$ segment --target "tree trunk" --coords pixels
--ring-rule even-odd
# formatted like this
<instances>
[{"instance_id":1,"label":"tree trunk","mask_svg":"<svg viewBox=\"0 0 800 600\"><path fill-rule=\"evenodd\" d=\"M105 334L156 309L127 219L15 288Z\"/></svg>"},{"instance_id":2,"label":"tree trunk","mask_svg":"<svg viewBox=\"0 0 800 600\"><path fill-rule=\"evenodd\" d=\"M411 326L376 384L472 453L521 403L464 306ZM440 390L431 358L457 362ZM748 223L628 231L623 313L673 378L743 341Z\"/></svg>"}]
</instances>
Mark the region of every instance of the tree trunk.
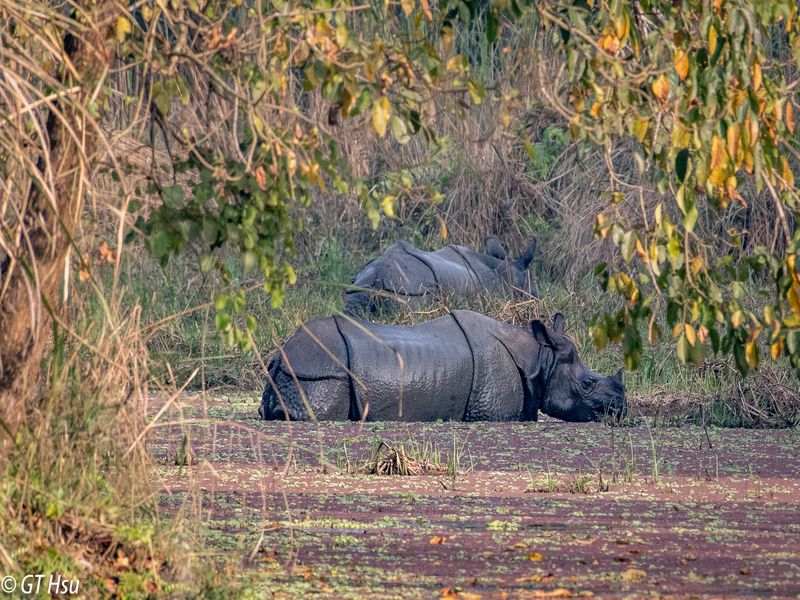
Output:
<instances>
[{"instance_id":1,"label":"tree trunk","mask_svg":"<svg viewBox=\"0 0 800 600\"><path fill-rule=\"evenodd\" d=\"M84 16L78 31L63 31L63 55L67 59L57 75L62 92L77 86L80 90L55 100L47 115L44 140L31 153L28 164L36 164L40 174L31 178L28 197L0 198L0 205L14 207L4 214L2 230L5 252L0 255L0 465L5 461L29 405L37 396L43 357L49 341L52 315L60 309L59 296L72 237L80 218L85 190L97 149L97 123L92 120L87 107L98 84L106 75L115 53L114 25L120 10L116 2L78 2Z\"/></svg>"}]
</instances>

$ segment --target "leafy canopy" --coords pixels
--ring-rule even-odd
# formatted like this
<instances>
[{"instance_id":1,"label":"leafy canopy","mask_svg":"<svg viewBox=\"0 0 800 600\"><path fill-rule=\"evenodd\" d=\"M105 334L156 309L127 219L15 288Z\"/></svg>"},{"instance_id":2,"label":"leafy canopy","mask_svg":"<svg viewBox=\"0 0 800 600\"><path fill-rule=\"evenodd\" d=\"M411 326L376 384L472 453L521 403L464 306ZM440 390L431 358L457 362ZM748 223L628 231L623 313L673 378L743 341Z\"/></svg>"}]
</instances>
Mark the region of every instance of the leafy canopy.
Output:
<instances>
[{"instance_id":1,"label":"leafy canopy","mask_svg":"<svg viewBox=\"0 0 800 600\"><path fill-rule=\"evenodd\" d=\"M607 289L624 297L622 310L599 318L592 329L597 345L621 341L629 368L637 366L645 337L651 341L662 335L657 316L663 313L681 359L702 363L708 348L733 355L742 373L759 365L759 343L766 343L773 360L785 355L800 373L800 280L796 266L800 235L795 228L798 199L793 172L798 157L793 98L800 48L796 3L785 0L748 2L744 0L608 2L413 0L356 3L345 0L272 1L144 0L119 9L113 28L118 60L107 89L90 97L92 115L114 105L129 130L149 131L152 144L160 132L175 172L169 186L153 177L148 189L122 190L127 208L136 212L146 191L160 196L160 205L137 218L130 234L144 236L149 250L165 262L174 253L195 250L203 271L218 270L228 282L233 279L218 250L231 245L243 256L245 269L261 271L275 306L296 278L290 264L294 234L304 226L293 206L309 204L317 191L355 194L375 225L382 213L392 217L403 177L373 187L354 175L342 155L332 128L355 123L404 145L415 135L436 143L434 124L438 115L451 107L506 100L517 92L487 90L471 73L467 50L455 43L457 31L480 19L489 42L500 38L506 25L525 19L539 29L531 44L537 69L556 59L564 66L564 86L540 85L542 99L564 117L574 138L604 146L614 187L608 208L596 216L596 235L611 238L621 251L624 269L600 268ZM773 205L781 243L739 258L720 252L699 217L765 198ZM13 4L15 17L3 31L34 60L53 39L60 43L92 26L92 3L74 2L67 17L44 3ZM638 188L614 168L610 149L621 142L631 144L641 172L656 171L665 201L633 223L625 220L614 203ZM231 315L245 307L244 294L232 288L216 296L217 324L228 342L249 346L255 322L239 328ZM761 304L747 301L747 282L754 277L773 282ZM722 243L741 247L742 231L731 231ZM327 114L311 100L323 97ZM42 71L59 67L43 62Z\"/></svg>"},{"instance_id":2,"label":"leafy canopy","mask_svg":"<svg viewBox=\"0 0 800 600\"><path fill-rule=\"evenodd\" d=\"M567 102L552 99L569 123L574 137L600 143L610 152L613 139L635 139L640 169L654 168L659 175L659 191L666 192L675 205L659 204L651 214L641 214L643 226L636 227L614 217L614 207L596 217L596 234L614 240L629 268L618 272L603 271L607 290L621 294L627 302L618 314L606 316L592 328L596 344L622 340L628 366L637 366L642 345L639 323L644 321L650 342L660 335L656 306L664 308L680 359L703 363L709 344L715 352L732 353L742 373L759 365L759 339L767 340L773 360L785 354L800 374L800 280L796 267L800 236L794 227L798 199L791 162L798 157L792 88L800 55L796 2L702 1L651 1L561 5L541 3L536 8L566 63L569 85ZM759 201L754 193L748 200L739 189L744 182L753 182L758 193L764 188L779 222L784 247L772 252L760 247L740 262L714 251L710 234L698 225L699 209L720 212L732 204ZM747 279L768 275L774 284L761 311L745 301ZM742 231L730 231L725 242L734 248L741 245ZM612 199L628 190L623 178L612 175L619 188Z\"/></svg>"}]
</instances>

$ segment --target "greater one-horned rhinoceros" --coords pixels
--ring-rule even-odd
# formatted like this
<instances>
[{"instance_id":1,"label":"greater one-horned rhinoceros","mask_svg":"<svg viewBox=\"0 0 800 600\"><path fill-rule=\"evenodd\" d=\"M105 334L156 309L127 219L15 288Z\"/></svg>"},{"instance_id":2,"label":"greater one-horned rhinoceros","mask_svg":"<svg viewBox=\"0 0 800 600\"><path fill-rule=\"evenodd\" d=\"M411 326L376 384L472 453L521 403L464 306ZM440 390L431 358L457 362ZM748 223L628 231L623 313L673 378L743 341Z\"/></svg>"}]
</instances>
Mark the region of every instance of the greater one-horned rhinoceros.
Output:
<instances>
[{"instance_id":1,"label":"greater one-horned rhinoceros","mask_svg":"<svg viewBox=\"0 0 800 600\"><path fill-rule=\"evenodd\" d=\"M524 253L517 259L510 259L498 238L491 235L484 241L488 254L483 254L459 245L451 245L432 252L422 251L406 241L398 241L388 248L383 255L368 262L353 280L354 288L346 291L345 312L356 315L374 313L379 307L390 308L397 305L396 298L407 302L414 309L435 296L455 295L464 298L474 297L484 292L496 292L506 289L539 296L528 271L536 248L535 238Z\"/></svg>"},{"instance_id":2,"label":"greater one-horned rhinoceros","mask_svg":"<svg viewBox=\"0 0 800 600\"><path fill-rule=\"evenodd\" d=\"M621 414L626 410L621 370L616 376L600 376L581 363L574 344L565 334L565 318L556 313L551 329L536 319L526 327L510 326L472 311L458 310L434 320L410 326L373 324L342 316L315 319L305 324L287 341L271 364L258 415L265 419L307 420L313 417L320 420L390 420L423 421L444 420L487 421L536 420L539 411L566 421L596 421L611 413Z\"/></svg>"}]
</instances>

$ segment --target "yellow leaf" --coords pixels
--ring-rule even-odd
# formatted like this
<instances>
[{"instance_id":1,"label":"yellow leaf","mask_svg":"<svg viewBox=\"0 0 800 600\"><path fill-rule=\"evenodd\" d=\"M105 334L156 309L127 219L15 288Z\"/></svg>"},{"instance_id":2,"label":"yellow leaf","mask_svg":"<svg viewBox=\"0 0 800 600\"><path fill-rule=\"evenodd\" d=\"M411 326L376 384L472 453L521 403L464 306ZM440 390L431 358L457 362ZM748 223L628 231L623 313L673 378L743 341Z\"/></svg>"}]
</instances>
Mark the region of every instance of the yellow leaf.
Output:
<instances>
[{"instance_id":1,"label":"yellow leaf","mask_svg":"<svg viewBox=\"0 0 800 600\"><path fill-rule=\"evenodd\" d=\"M728 154L726 148L726 143L720 137L715 135L712 139L711 152L711 161L709 181L712 185L718 188L723 188L727 180L728 174Z\"/></svg>"},{"instance_id":2,"label":"yellow leaf","mask_svg":"<svg viewBox=\"0 0 800 600\"><path fill-rule=\"evenodd\" d=\"M346 26L341 24L336 27L335 35L336 43L339 48L344 48L348 41L349 37L349 33Z\"/></svg>"},{"instance_id":3,"label":"yellow leaf","mask_svg":"<svg viewBox=\"0 0 800 600\"><path fill-rule=\"evenodd\" d=\"M711 152L711 167L712 171L716 168L723 168L727 166L728 159L728 155L726 150L725 143L719 136L714 135L712 139Z\"/></svg>"},{"instance_id":4,"label":"yellow leaf","mask_svg":"<svg viewBox=\"0 0 800 600\"><path fill-rule=\"evenodd\" d=\"M673 65L678 75L681 80L685 80L688 75L689 71L689 61L688 54L684 51L678 51L675 55L673 61Z\"/></svg>"},{"instance_id":5,"label":"yellow leaf","mask_svg":"<svg viewBox=\"0 0 800 600\"><path fill-rule=\"evenodd\" d=\"M537 552L527 553L527 557L529 560L536 561L543 561L543 556L539 553Z\"/></svg>"},{"instance_id":6,"label":"yellow leaf","mask_svg":"<svg viewBox=\"0 0 800 600\"><path fill-rule=\"evenodd\" d=\"M704 267L705 263L702 257L698 256L692 256L690 263L690 268L693 274L699 273Z\"/></svg>"},{"instance_id":7,"label":"yellow leaf","mask_svg":"<svg viewBox=\"0 0 800 600\"><path fill-rule=\"evenodd\" d=\"M735 200L739 200L745 207L747 204L743 197L738 193L737 189L738 183L737 179L735 175L730 175L725 182L725 192L730 199Z\"/></svg>"},{"instance_id":8,"label":"yellow leaf","mask_svg":"<svg viewBox=\"0 0 800 600\"><path fill-rule=\"evenodd\" d=\"M759 133L759 124L758 119L752 118L749 114L745 121L745 140L748 145L752 146L756 143Z\"/></svg>"},{"instance_id":9,"label":"yellow leaf","mask_svg":"<svg viewBox=\"0 0 800 600\"><path fill-rule=\"evenodd\" d=\"M405 15L409 16L413 10L414 6L414 0L401 0L402 9Z\"/></svg>"},{"instance_id":10,"label":"yellow leaf","mask_svg":"<svg viewBox=\"0 0 800 600\"><path fill-rule=\"evenodd\" d=\"M628 35L630 28L630 20L627 12L624 12L620 18L614 20L615 31L616 37L623 41Z\"/></svg>"},{"instance_id":11,"label":"yellow leaf","mask_svg":"<svg viewBox=\"0 0 800 600\"><path fill-rule=\"evenodd\" d=\"M590 114L593 118L597 118L600 114L602 110L602 104L598 102L594 102L591 107L590 110Z\"/></svg>"},{"instance_id":12,"label":"yellow leaf","mask_svg":"<svg viewBox=\"0 0 800 600\"><path fill-rule=\"evenodd\" d=\"M392 114L392 106L386 96L381 96L374 106L372 114L372 125L374 130L379 137L384 137Z\"/></svg>"},{"instance_id":13,"label":"yellow leaf","mask_svg":"<svg viewBox=\"0 0 800 600\"><path fill-rule=\"evenodd\" d=\"M601 48L607 52L612 54L616 54L619 50L621 46L619 38L613 33L609 32L601 38L598 42Z\"/></svg>"},{"instance_id":14,"label":"yellow leaf","mask_svg":"<svg viewBox=\"0 0 800 600\"><path fill-rule=\"evenodd\" d=\"M783 180L782 189L794 189L794 178L793 173L789 165L787 158L784 156L782 159L782 172L781 176Z\"/></svg>"},{"instance_id":15,"label":"yellow leaf","mask_svg":"<svg viewBox=\"0 0 800 600\"><path fill-rule=\"evenodd\" d=\"M633 134L641 144L646 137L649 126L649 119L645 117L636 118L633 125Z\"/></svg>"},{"instance_id":16,"label":"yellow leaf","mask_svg":"<svg viewBox=\"0 0 800 600\"><path fill-rule=\"evenodd\" d=\"M454 34L452 27L443 27L441 31L441 37L443 49L443 54L446 55L451 49L453 45Z\"/></svg>"},{"instance_id":17,"label":"yellow leaf","mask_svg":"<svg viewBox=\"0 0 800 600\"><path fill-rule=\"evenodd\" d=\"M626 581L636 581L647 577L646 572L638 569L631 568L621 573L621 578Z\"/></svg>"},{"instance_id":18,"label":"yellow leaf","mask_svg":"<svg viewBox=\"0 0 800 600\"><path fill-rule=\"evenodd\" d=\"M605 238L609 233L612 227L612 223L603 213L599 213L596 218L595 230L600 237Z\"/></svg>"},{"instance_id":19,"label":"yellow leaf","mask_svg":"<svg viewBox=\"0 0 800 600\"><path fill-rule=\"evenodd\" d=\"M131 33L132 29L131 22L127 18L123 16L119 16L116 20L114 29L117 40L120 44L124 42L127 34Z\"/></svg>"},{"instance_id":20,"label":"yellow leaf","mask_svg":"<svg viewBox=\"0 0 800 600\"><path fill-rule=\"evenodd\" d=\"M778 340L771 344L770 351L771 357L773 360L777 360L783 352L783 340L779 338Z\"/></svg>"},{"instance_id":21,"label":"yellow leaf","mask_svg":"<svg viewBox=\"0 0 800 600\"><path fill-rule=\"evenodd\" d=\"M800 293L798 290L798 286L796 282L793 282L787 294L787 298L792 309L795 314L800 318Z\"/></svg>"},{"instance_id":22,"label":"yellow leaf","mask_svg":"<svg viewBox=\"0 0 800 600\"><path fill-rule=\"evenodd\" d=\"M662 75L655 80L652 85L652 90L654 94L657 98L663 102L667 99L669 94L670 88L669 81L666 76L662 74Z\"/></svg>"},{"instance_id":23,"label":"yellow leaf","mask_svg":"<svg viewBox=\"0 0 800 600\"><path fill-rule=\"evenodd\" d=\"M715 52L717 46L717 42L718 34L714 26L712 24L709 29L708 37L709 49L709 54L713 56Z\"/></svg>"},{"instance_id":24,"label":"yellow leaf","mask_svg":"<svg viewBox=\"0 0 800 600\"><path fill-rule=\"evenodd\" d=\"M741 163L741 129L738 123L733 123L728 126L727 133L727 150L730 157L735 163Z\"/></svg>"},{"instance_id":25,"label":"yellow leaf","mask_svg":"<svg viewBox=\"0 0 800 600\"><path fill-rule=\"evenodd\" d=\"M796 254L789 254L787 257L787 264L793 279L796 281L800 282L796 269Z\"/></svg>"},{"instance_id":26,"label":"yellow leaf","mask_svg":"<svg viewBox=\"0 0 800 600\"><path fill-rule=\"evenodd\" d=\"M793 105L791 99L789 99L786 104L785 113L785 122L788 129L790 133L794 133L795 129L795 124L793 112Z\"/></svg>"},{"instance_id":27,"label":"yellow leaf","mask_svg":"<svg viewBox=\"0 0 800 600\"><path fill-rule=\"evenodd\" d=\"M742 310L736 310L731 316L731 323L735 328L739 328L744 322L745 318L744 314Z\"/></svg>"},{"instance_id":28,"label":"yellow leaf","mask_svg":"<svg viewBox=\"0 0 800 600\"><path fill-rule=\"evenodd\" d=\"M440 218L441 224L441 236L443 240L446 240L449 234L448 231L446 224L444 220Z\"/></svg>"},{"instance_id":29,"label":"yellow leaf","mask_svg":"<svg viewBox=\"0 0 800 600\"><path fill-rule=\"evenodd\" d=\"M397 198L393 195L386 195L381 202L381 207L384 213L387 217L394 218L395 216L394 207L394 203Z\"/></svg>"},{"instance_id":30,"label":"yellow leaf","mask_svg":"<svg viewBox=\"0 0 800 600\"><path fill-rule=\"evenodd\" d=\"M648 343L653 344L657 339L660 335L660 329L655 322L655 313L651 318L648 324Z\"/></svg>"},{"instance_id":31,"label":"yellow leaf","mask_svg":"<svg viewBox=\"0 0 800 600\"><path fill-rule=\"evenodd\" d=\"M649 263L649 256L647 252L638 237L636 239L636 251L639 256L644 263Z\"/></svg>"},{"instance_id":32,"label":"yellow leaf","mask_svg":"<svg viewBox=\"0 0 800 600\"><path fill-rule=\"evenodd\" d=\"M446 71L458 71L463 72L467 66L466 62L466 58L462 55L455 55L448 59L446 66Z\"/></svg>"},{"instance_id":33,"label":"yellow leaf","mask_svg":"<svg viewBox=\"0 0 800 600\"><path fill-rule=\"evenodd\" d=\"M761 85L762 77L762 73L760 65L757 61L753 66L752 90L757 91Z\"/></svg>"},{"instance_id":34,"label":"yellow leaf","mask_svg":"<svg viewBox=\"0 0 800 600\"><path fill-rule=\"evenodd\" d=\"M444 536L435 536L431 538L430 537L429 544L434 545L443 544L448 538Z\"/></svg>"},{"instance_id":35,"label":"yellow leaf","mask_svg":"<svg viewBox=\"0 0 800 600\"><path fill-rule=\"evenodd\" d=\"M573 597L573 593L569 590L564 588L556 588L550 591L538 590L533 590L530 597L537 598L568 598Z\"/></svg>"},{"instance_id":36,"label":"yellow leaf","mask_svg":"<svg viewBox=\"0 0 800 600\"><path fill-rule=\"evenodd\" d=\"M690 345L694 346L696 342L696 333L694 327L689 323L684 324L684 329L686 336L687 340L689 341Z\"/></svg>"},{"instance_id":37,"label":"yellow leaf","mask_svg":"<svg viewBox=\"0 0 800 600\"><path fill-rule=\"evenodd\" d=\"M757 368L759 364L758 348L757 344L755 340L750 340L745 345L745 358L748 365L752 368Z\"/></svg>"}]
</instances>

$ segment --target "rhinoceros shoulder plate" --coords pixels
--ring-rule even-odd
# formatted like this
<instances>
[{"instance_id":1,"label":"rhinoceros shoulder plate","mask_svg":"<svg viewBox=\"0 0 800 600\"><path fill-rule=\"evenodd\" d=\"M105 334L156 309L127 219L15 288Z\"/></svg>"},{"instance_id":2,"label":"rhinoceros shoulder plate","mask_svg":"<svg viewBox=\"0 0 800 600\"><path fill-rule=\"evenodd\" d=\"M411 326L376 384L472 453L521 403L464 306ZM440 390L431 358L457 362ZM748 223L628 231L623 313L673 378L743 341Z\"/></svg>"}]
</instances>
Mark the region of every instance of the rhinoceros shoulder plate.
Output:
<instances>
[{"instance_id":1,"label":"rhinoceros shoulder plate","mask_svg":"<svg viewBox=\"0 0 800 600\"><path fill-rule=\"evenodd\" d=\"M465 310L457 310L452 313L466 336L470 345L474 363L472 391L465 421L523 420L531 411L524 405L527 398L525 389L519 369L507 347L494 334L498 328L510 327L476 312ZM510 328L523 336L527 333L519 328Z\"/></svg>"}]
</instances>

